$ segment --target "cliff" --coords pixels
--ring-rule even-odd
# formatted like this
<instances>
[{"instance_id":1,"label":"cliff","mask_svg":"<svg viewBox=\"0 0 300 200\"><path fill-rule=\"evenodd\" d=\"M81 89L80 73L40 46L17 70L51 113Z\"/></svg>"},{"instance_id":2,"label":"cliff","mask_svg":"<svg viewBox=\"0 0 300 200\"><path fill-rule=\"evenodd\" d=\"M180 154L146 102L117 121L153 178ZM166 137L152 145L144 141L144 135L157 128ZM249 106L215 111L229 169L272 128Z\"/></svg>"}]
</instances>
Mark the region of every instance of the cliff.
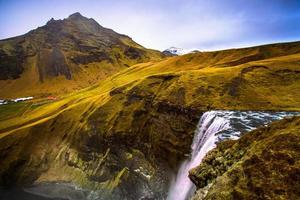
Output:
<instances>
[{"instance_id":1,"label":"cliff","mask_svg":"<svg viewBox=\"0 0 300 200\"><path fill-rule=\"evenodd\" d=\"M209 152L199 166L191 170L189 175L190 179L194 182L198 189L197 193L193 199L217 200L230 199L299 199L300 195L299 191L300 183L299 179L300 165L299 161L300 157L300 117L295 117L290 119L286 119L273 123L269 126L260 128L246 134L236 141L225 141L218 144L216 148Z\"/></svg>"}]
</instances>

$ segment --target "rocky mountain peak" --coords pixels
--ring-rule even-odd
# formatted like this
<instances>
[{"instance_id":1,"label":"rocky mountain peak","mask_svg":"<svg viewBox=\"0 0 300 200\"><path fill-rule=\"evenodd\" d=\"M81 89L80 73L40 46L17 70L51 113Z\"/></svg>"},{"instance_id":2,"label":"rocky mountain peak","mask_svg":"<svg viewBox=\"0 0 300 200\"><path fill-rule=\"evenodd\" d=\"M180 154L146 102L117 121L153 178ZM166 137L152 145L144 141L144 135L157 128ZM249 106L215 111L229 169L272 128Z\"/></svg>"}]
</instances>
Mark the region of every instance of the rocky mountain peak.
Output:
<instances>
[{"instance_id":1,"label":"rocky mountain peak","mask_svg":"<svg viewBox=\"0 0 300 200\"><path fill-rule=\"evenodd\" d=\"M76 12L74 13L70 15L69 15L68 19L87 19L87 18L83 16L78 12Z\"/></svg>"},{"instance_id":2,"label":"rocky mountain peak","mask_svg":"<svg viewBox=\"0 0 300 200\"><path fill-rule=\"evenodd\" d=\"M55 21L56 20L52 17L48 22L50 22L50 23Z\"/></svg>"},{"instance_id":3,"label":"rocky mountain peak","mask_svg":"<svg viewBox=\"0 0 300 200\"><path fill-rule=\"evenodd\" d=\"M63 20L64 22L73 24L78 27L77 28L77 29L84 32L88 31L89 32L95 33L101 31L103 31L103 27L96 21L92 18L88 18L84 16L82 16L79 12L75 12L77 13L72 14L67 18Z\"/></svg>"},{"instance_id":4,"label":"rocky mountain peak","mask_svg":"<svg viewBox=\"0 0 300 200\"><path fill-rule=\"evenodd\" d=\"M71 82L77 86L70 86L70 91L79 88L85 87L95 83L99 80L105 78L113 73L115 73L124 68L139 62L151 60L153 56L159 59L162 55L158 52L146 49L136 43L131 39L110 29L103 27L94 19L82 16L79 12L77 12L64 19L57 19L51 18L45 25L33 30L28 33L21 36L0 41L0 79L5 81L11 79L17 82L21 81L23 72L32 67L37 67L36 72L34 75L35 81L39 80L36 85L30 80L25 80L37 87L44 87L41 83L53 88L54 93L59 92ZM54 79L59 76L64 76L64 79L58 81L62 86L52 87L49 81ZM16 84L17 89L23 87L23 84ZM96 68L97 73L92 74L92 70ZM29 59L34 62L31 67ZM45 93L36 90L38 94ZM10 93L3 90L5 94ZM106 66L108 70L102 68ZM75 78L80 76L80 80ZM48 87L45 91L49 92ZM19 89L20 93L23 90Z\"/></svg>"}]
</instances>

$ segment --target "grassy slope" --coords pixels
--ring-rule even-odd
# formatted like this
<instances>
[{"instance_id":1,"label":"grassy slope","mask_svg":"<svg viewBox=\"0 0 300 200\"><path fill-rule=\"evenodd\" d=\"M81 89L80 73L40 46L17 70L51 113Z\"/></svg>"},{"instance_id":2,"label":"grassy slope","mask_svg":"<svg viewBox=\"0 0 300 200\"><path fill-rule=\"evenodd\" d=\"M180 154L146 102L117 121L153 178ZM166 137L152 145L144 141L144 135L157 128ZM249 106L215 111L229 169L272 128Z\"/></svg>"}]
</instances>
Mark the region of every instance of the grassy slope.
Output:
<instances>
[{"instance_id":1,"label":"grassy slope","mask_svg":"<svg viewBox=\"0 0 300 200\"><path fill-rule=\"evenodd\" d=\"M291 55L278 56L278 50L274 50L275 57L255 60L236 65L232 65L231 63L256 54L260 55L257 48L237 49L213 52L190 54L178 57L167 58L159 62L149 62L136 65L100 82L100 84L76 93L72 93L64 96L57 102L40 106L31 112L28 111L25 117L16 118L7 120L2 120L0 126L0 130L12 126L18 126L23 123L47 116L51 116L76 106L83 103L97 101L98 108L111 98L108 92L124 86L126 91L135 86L147 89L147 80L157 76L173 76L177 79L167 88L156 97L156 101L167 101L172 104L176 104L177 97L176 92L183 93L184 97L184 101L182 106L191 106L201 110L205 110L209 108L219 109L262 110L300 110L300 53L293 54L295 50L291 51ZM288 52L280 51L279 55L284 54L289 54ZM270 49L268 54L273 55Z\"/></svg>"},{"instance_id":2,"label":"grassy slope","mask_svg":"<svg viewBox=\"0 0 300 200\"><path fill-rule=\"evenodd\" d=\"M168 58L159 62L149 62L136 65L102 81L97 85L78 92L62 96L60 100L37 106L27 106L26 110L17 116L2 118L0 125L0 143L2 154L2 166L0 173L5 173L14 166L18 166L21 158L31 157L30 162L25 164L27 170L15 173L19 182L24 182L34 172L38 181L57 180L71 181L87 186L100 187L87 177L96 175L91 164L84 159L90 153L83 153L82 147L88 148L95 142L99 140L104 149L100 150L94 150L101 160L105 158L106 148L112 149L119 145L124 145L128 149L124 152L140 152L151 158L141 159L145 162L151 161L153 156L165 155L164 159L171 165L176 165L176 159L182 160L184 153L188 153L194 127L201 112L210 109L272 110L300 110L300 83L298 43L270 46L191 54L178 57ZM128 166L126 163L118 172L111 172L105 183L106 187L115 187L119 184L118 180ZM75 162L77 170L73 168L74 164L67 164L63 158L65 154L72 154L71 163ZM115 159L116 154L109 153L110 159ZM118 155L119 162L128 159ZM52 160L51 164L47 163L39 163L45 160ZM9 153L4 153L13 146L14 150ZM109 163L103 171L111 169ZM154 153L149 153L149 145ZM15 109L11 104L7 108ZM90 166L92 171L86 171ZM191 115L195 110L195 116Z\"/></svg>"},{"instance_id":3,"label":"grassy slope","mask_svg":"<svg viewBox=\"0 0 300 200\"><path fill-rule=\"evenodd\" d=\"M189 175L198 188L202 188L210 184L204 191L208 189L207 195L200 189L194 199L203 199L207 200L212 199L216 200L231 199L300 199L299 186L300 154L299 150L300 146L300 117L295 117L291 119L286 119L273 123L267 127L263 127L246 134L237 141L226 141L221 143L213 150L208 153L201 165L191 170Z\"/></svg>"},{"instance_id":4,"label":"grassy slope","mask_svg":"<svg viewBox=\"0 0 300 200\"><path fill-rule=\"evenodd\" d=\"M36 61L36 56L27 59L26 61L24 73L22 74L20 78L12 80L0 80L0 88L1 86L0 95L1 98L15 98L29 96L40 97L44 97L50 95L54 95L59 96L63 94L68 93L79 90L83 88L88 87L126 68L121 64L117 64L120 62L125 63L129 66L136 63L146 61L150 58L154 60L160 60L160 53L155 51L150 50L146 50L146 57L138 61L133 61L125 57L117 59L114 64L106 62L95 62L77 66L70 64L73 68L72 80L68 80L63 76L54 77L48 78L45 82L41 83L39 79L38 73L38 69ZM119 51L118 49L114 49L115 53Z\"/></svg>"}]
</instances>

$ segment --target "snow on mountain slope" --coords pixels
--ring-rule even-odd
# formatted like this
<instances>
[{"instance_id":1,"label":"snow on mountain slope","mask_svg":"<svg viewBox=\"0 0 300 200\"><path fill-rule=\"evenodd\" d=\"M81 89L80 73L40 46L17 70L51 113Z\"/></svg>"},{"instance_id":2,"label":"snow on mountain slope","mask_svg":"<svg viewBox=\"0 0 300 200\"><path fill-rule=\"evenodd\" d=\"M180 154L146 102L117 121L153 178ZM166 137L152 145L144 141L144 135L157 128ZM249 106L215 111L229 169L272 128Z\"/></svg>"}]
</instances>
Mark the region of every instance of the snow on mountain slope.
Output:
<instances>
[{"instance_id":1,"label":"snow on mountain slope","mask_svg":"<svg viewBox=\"0 0 300 200\"><path fill-rule=\"evenodd\" d=\"M166 55L182 55L190 53L198 52L198 50L194 49L186 49L174 47L171 47L167 49L162 52Z\"/></svg>"}]
</instances>

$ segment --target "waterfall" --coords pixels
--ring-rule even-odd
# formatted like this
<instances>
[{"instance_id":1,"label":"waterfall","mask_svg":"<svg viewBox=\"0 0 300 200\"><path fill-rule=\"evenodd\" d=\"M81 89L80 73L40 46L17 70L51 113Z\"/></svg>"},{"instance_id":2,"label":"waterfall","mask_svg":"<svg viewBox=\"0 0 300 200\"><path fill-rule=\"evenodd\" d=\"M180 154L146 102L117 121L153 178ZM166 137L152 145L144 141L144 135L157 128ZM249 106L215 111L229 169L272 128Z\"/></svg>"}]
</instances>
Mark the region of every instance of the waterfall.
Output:
<instances>
[{"instance_id":1,"label":"waterfall","mask_svg":"<svg viewBox=\"0 0 300 200\"><path fill-rule=\"evenodd\" d=\"M213 111L205 112L200 119L195 132L193 142L191 146L191 157L181 164L177 175L174 179L169 190L168 200L188 200L194 193L196 189L188 177L188 171L192 168L198 166L205 155L208 151L215 147L215 143L229 139L237 139L244 133L252 130L260 126L264 126L273 121L287 117L296 115L300 116L300 112L275 112L253 111L235 111L221 110L217 111ZM117 200L122 199L126 199L126 197L119 196L120 193L114 194L109 193L105 190L91 190L80 188L75 185L67 183L53 183L39 183L21 190L13 188L13 190L0 190L0 200L3 195L5 199L23 199L29 195L30 195L31 199L54 199L52 198L75 200L88 200L111 199ZM135 199L145 199L148 197L140 196ZM145 186L141 184L138 186L143 190ZM164 199L160 195L157 199ZM140 183L138 180L136 184Z\"/></svg>"},{"instance_id":2,"label":"waterfall","mask_svg":"<svg viewBox=\"0 0 300 200\"><path fill-rule=\"evenodd\" d=\"M209 111L204 113L200 119L195 132L193 142L191 146L191 153L190 158L183 162L180 167L176 177L172 182L168 194L168 200L187 200L192 196L196 189L195 187L188 177L188 171L193 168L199 165L207 152L214 148L216 143L228 139L238 139L242 133L250 131L260 126L264 126L273 121L295 115L300 115L300 112L274 112L252 111L223 111Z\"/></svg>"},{"instance_id":3,"label":"waterfall","mask_svg":"<svg viewBox=\"0 0 300 200\"><path fill-rule=\"evenodd\" d=\"M196 167L201 161L208 151L209 151L215 147L215 143L217 140L217 136L216 134L222 131L230 128L230 122L228 119L218 115L219 111L211 111L204 113L198 123L197 128L195 132L193 142L191 146L191 150L192 150L190 158L182 163L177 174L176 178L171 185L169 192L167 200L185 200L189 198L195 191L195 187L188 177L188 171L192 168Z\"/></svg>"}]
</instances>

